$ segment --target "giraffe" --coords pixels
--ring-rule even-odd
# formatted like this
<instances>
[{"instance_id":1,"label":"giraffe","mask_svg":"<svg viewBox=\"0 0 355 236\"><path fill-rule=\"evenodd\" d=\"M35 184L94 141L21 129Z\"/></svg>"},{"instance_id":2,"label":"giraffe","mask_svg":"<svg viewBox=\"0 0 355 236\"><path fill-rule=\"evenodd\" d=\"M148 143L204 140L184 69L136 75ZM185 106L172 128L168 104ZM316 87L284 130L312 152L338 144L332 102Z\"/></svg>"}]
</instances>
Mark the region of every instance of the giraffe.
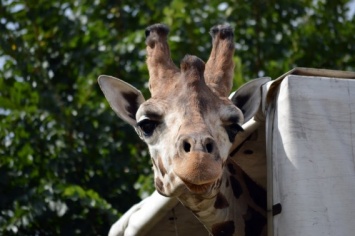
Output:
<instances>
[{"instance_id":1,"label":"giraffe","mask_svg":"<svg viewBox=\"0 0 355 236\"><path fill-rule=\"evenodd\" d=\"M210 56L206 64L197 56L187 55L181 60L179 69L171 59L167 38L169 31L168 27L162 24L155 24L147 28L145 32L146 36L147 63L149 74L149 88L151 96L147 101L139 90L121 80L108 76L100 76L98 80L100 87L113 110L122 119L133 126L139 136L148 146L152 163L156 190L162 195L169 197L177 197L182 204L192 212L212 235L266 235L266 191L253 182L238 165L228 158L231 146L238 132L242 132L243 116L249 106L254 106L248 100L247 91L236 93L243 95L232 99L238 102L239 108L232 103L228 96L231 90L234 65L232 57L234 53L234 34L232 28L227 25L218 25L211 28L210 33L212 37L212 48ZM249 82L247 88L251 91L261 88L260 82ZM247 107L242 106L247 103Z\"/></svg>"}]
</instances>

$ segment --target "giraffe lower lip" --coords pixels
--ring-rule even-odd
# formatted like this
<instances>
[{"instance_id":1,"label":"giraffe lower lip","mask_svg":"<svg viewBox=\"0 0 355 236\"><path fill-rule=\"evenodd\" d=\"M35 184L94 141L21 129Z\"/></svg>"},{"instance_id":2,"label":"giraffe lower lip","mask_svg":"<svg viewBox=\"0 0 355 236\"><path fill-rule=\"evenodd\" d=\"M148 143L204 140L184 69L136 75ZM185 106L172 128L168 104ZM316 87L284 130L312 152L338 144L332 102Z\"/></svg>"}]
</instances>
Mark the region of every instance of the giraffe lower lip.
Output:
<instances>
[{"instance_id":1,"label":"giraffe lower lip","mask_svg":"<svg viewBox=\"0 0 355 236\"><path fill-rule=\"evenodd\" d=\"M207 192L210 188L212 184L213 183L199 184L201 185L193 184L188 182L184 182L187 188L193 193L198 194L202 194Z\"/></svg>"}]
</instances>

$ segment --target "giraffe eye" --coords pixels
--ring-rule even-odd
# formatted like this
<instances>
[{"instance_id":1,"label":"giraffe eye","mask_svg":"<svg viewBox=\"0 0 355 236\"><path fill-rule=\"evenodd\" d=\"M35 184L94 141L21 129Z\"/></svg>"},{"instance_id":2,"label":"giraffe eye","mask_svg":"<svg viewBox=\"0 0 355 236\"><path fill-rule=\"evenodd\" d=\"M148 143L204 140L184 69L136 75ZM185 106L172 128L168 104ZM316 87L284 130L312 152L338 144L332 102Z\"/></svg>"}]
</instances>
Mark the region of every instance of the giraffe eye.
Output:
<instances>
[{"instance_id":1,"label":"giraffe eye","mask_svg":"<svg viewBox=\"0 0 355 236\"><path fill-rule=\"evenodd\" d=\"M242 127L238 124L237 123L233 123L231 124L230 124L226 126L225 127L227 133L229 138L230 142L233 142L238 132L244 131Z\"/></svg>"},{"instance_id":2,"label":"giraffe eye","mask_svg":"<svg viewBox=\"0 0 355 236\"><path fill-rule=\"evenodd\" d=\"M144 119L137 124L140 129L145 137L147 137L151 136L156 128L159 124L159 122L157 121L146 119Z\"/></svg>"}]
</instances>

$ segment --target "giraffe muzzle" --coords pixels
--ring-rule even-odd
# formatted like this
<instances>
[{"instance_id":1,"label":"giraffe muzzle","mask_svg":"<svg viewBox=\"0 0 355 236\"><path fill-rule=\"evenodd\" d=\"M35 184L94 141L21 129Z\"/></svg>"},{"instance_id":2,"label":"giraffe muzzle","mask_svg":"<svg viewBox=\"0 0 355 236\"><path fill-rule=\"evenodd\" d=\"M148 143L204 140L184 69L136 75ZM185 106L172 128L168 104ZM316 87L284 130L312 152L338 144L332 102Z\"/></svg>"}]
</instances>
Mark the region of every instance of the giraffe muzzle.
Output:
<instances>
[{"instance_id":1,"label":"giraffe muzzle","mask_svg":"<svg viewBox=\"0 0 355 236\"><path fill-rule=\"evenodd\" d=\"M173 161L173 168L174 172L184 183L188 189L192 192L197 194L201 194L207 192L216 180L220 178L222 174L222 160L215 155L204 152L192 151L184 155L175 157Z\"/></svg>"}]
</instances>

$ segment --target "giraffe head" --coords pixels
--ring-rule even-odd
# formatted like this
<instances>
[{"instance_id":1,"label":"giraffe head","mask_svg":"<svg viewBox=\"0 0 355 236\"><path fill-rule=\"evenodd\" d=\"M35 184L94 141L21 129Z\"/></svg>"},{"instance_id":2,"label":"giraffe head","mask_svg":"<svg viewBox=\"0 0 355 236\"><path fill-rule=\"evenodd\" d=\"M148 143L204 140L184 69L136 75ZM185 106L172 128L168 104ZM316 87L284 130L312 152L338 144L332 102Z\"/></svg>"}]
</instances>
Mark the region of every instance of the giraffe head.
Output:
<instances>
[{"instance_id":1,"label":"giraffe head","mask_svg":"<svg viewBox=\"0 0 355 236\"><path fill-rule=\"evenodd\" d=\"M222 175L224 164L228 158L229 150L237 133L242 130L241 126L244 120L242 111L227 98L231 90L234 66L232 58L234 51L233 31L229 26L223 25L216 26L211 29L213 45L210 56L206 64L197 57L188 55L183 58L178 69L171 60L169 48L167 41L168 28L161 24L157 24L146 28L147 62L149 73L149 89L151 93L151 99L145 100L140 91L120 80L107 76L99 76L99 82L100 86L111 106L117 115L134 127L139 136L148 145L153 165L156 189L164 196L178 196L185 192L196 194L206 194L216 187Z\"/></svg>"}]
</instances>

